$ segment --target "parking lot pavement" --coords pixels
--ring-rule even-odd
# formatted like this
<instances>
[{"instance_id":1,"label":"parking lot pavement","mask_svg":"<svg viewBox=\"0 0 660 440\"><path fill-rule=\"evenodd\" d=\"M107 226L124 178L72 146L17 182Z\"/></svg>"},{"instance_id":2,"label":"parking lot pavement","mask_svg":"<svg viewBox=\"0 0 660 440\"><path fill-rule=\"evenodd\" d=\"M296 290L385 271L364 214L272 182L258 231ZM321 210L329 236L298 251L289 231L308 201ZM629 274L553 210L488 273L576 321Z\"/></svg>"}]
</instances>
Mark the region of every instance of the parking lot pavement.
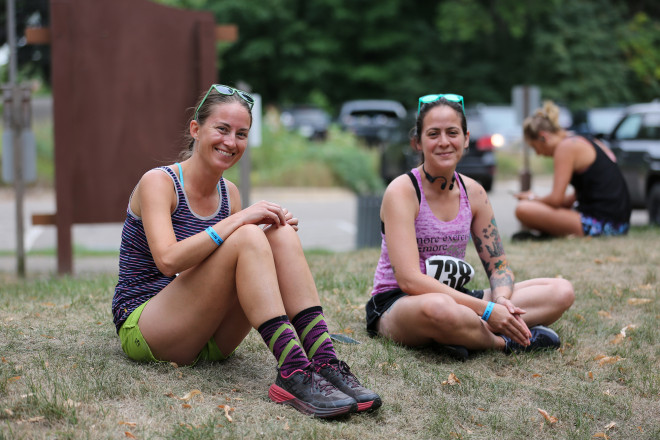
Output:
<instances>
[{"instance_id":1,"label":"parking lot pavement","mask_svg":"<svg viewBox=\"0 0 660 440\"><path fill-rule=\"evenodd\" d=\"M356 248L357 234L357 197L351 191L335 188L257 188L251 195L251 201L268 200L279 203L300 219L299 235L305 250L322 249L336 252L349 251ZM56 209L53 190L28 189L24 203L25 227L24 243L26 252L56 249L56 231L54 226L31 225L31 214L53 213ZM11 188L0 189L0 228L5 233L0 236L0 269L0 273L16 273L16 258L11 253L16 249L15 224L15 202ZM521 189L517 180L497 181L489 195L501 236L506 241L520 228L514 214L516 199L510 194ZM73 225L72 232L74 246L93 251L117 251L120 243L122 223L117 223L86 225ZM117 273L117 256L100 256L75 259L74 264L74 274L106 272ZM57 269L56 256L30 255L26 259L26 273L55 273ZM532 188L538 195L550 192L551 178L534 178L532 182ZM647 211L633 211L632 225L643 225L648 223Z\"/></svg>"}]
</instances>

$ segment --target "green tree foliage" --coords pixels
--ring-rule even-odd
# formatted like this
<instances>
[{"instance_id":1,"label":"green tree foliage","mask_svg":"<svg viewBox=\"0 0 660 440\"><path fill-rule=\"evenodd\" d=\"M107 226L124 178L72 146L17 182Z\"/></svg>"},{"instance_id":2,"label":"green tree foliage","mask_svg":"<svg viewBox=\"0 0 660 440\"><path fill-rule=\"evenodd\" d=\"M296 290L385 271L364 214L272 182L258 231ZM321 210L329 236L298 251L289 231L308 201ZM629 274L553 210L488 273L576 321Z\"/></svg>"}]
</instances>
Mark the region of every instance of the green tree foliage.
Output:
<instances>
[{"instance_id":1,"label":"green tree foliage","mask_svg":"<svg viewBox=\"0 0 660 440\"><path fill-rule=\"evenodd\" d=\"M152 0L168 6L211 11L218 24L233 23L239 26L239 41L218 44L219 80L231 84L245 84L262 95L266 104L315 103L335 112L344 100L366 98L388 98L400 100L409 108L415 108L417 96L431 92L456 92L464 95L468 104L479 102L510 102L511 87L520 84L535 84L541 87L544 98L551 98L572 107L584 107L651 100L660 94L660 3L656 0L551 0L522 2L517 0L315 0ZM27 0L19 3L38 10L46 0ZM24 29L30 11L24 13L17 28ZM26 64L40 62L27 59Z\"/></svg>"},{"instance_id":2,"label":"green tree foliage","mask_svg":"<svg viewBox=\"0 0 660 440\"><path fill-rule=\"evenodd\" d=\"M622 37L619 42L627 61L628 65L638 80L641 87L647 89L651 94L651 96L660 97L660 50L660 21L651 19L648 14L639 11L626 25L623 30Z\"/></svg>"}]
</instances>

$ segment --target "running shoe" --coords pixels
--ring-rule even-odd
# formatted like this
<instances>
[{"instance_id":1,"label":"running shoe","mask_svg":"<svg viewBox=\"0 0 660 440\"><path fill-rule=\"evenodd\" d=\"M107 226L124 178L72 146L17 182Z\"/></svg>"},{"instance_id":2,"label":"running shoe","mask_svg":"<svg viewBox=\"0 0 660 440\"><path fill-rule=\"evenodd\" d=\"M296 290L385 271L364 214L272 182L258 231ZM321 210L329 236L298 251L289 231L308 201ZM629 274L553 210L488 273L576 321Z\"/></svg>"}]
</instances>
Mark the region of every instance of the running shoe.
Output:
<instances>
[{"instance_id":1,"label":"running shoe","mask_svg":"<svg viewBox=\"0 0 660 440\"><path fill-rule=\"evenodd\" d=\"M292 406L300 412L322 418L334 417L358 411L358 405L356 400L339 390L315 371L312 363L307 368L296 370L285 378L279 370L275 383L270 386L269 397L273 402Z\"/></svg>"},{"instance_id":2,"label":"running shoe","mask_svg":"<svg viewBox=\"0 0 660 440\"><path fill-rule=\"evenodd\" d=\"M506 345L504 351L508 354L515 352L528 352L546 349L557 349L560 345L560 339L556 332L549 328L541 325L531 327L530 330L532 335L530 339L530 345L524 346L503 335L499 335L505 340Z\"/></svg>"},{"instance_id":3,"label":"running shoe","mask_svg":"<svg viewBox=\"0 0 660 440\"><path fill-rule=\"evenodd\" d=\"M339 390L356 400L358 411L373 410L377 409L382 405L382 401L379 395L361 385L359 381L351 371L348 365L342 360L334 359L324 364L316 365L316 371Z\"/></svg>"},{"instance_id":4,"label":"running shoe","mask_svg":"<svg viewBox=\"0 0 660 440\"><path fill-rule=\"evenodd\" d=\"M452 345L434 344L433 346L437 351L450 357L455 360L463 362L467 360L469 356L469 352L466 347L459 345Z\"/></svg>"}]
</instances>

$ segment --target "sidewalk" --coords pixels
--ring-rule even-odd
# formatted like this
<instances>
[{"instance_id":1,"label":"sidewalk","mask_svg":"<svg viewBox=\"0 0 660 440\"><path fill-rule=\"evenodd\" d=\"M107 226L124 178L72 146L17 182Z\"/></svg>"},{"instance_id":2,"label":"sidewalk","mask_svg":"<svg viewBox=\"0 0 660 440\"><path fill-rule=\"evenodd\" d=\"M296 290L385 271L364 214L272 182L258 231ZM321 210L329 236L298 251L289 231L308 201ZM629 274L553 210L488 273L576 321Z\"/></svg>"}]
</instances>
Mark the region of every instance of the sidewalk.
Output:
<instances>
[{"instance_id":1,"label":"sidewalk","mask_svg":"<svg viewBox=\"0 0 660 440\"><path fill-rule=\"evenodd\" d=\"M257 188L251 195L251 201L268 200L279 203L300 219L299 235L305 250L322 249L338 253L356 249L357 233L357 196L348 190L336 188ZM29 189L24 200L25 228L25 253L32 251L56 249L56 230L54 226L35 226L31 224L31 216L35 213L55 213L55 199L53 190ZM117 252L120 246L122 223L107 223L90 225L73 225L72 232L74 246L92 251ZM517 180L497 181L489 195L501 237L506 241L520 228L514 214L516 199L509 193L519 191L520 185ZM5 233L0 235L0 252L7 254L15 251L16 244L15 229L15 204L12 188L0 189L0 226ZM74 259L74 271L76 275L95 273L116 273L118 269L118 256L95 256ZM27 275L57 273L56 255L50 256L27 256L26 261ZM0 273L14 274L16 270L16 259L14 255L0 256ZM550 191L551 177L534 177L532 187L537 194L545 194ZM648 223L647 211L633 211L632 225L643 225Z\"/></svg>"}]
</instances>

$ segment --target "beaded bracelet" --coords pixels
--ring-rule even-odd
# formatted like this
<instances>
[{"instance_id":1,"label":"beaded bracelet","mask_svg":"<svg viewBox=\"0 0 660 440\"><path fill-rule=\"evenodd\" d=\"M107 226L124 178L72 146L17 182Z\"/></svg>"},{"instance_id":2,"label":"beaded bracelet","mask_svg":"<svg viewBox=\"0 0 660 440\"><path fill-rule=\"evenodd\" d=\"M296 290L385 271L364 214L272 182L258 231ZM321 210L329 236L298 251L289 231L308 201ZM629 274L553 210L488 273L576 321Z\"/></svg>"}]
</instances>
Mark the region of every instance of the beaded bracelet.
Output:
<instances>
[{"instance_id":1,"label":"beaded bracelet","mask_svg":"<svg viewBox=\"0 0 660 440\"><path fill-rule=\"evenodd\" d=\"M205 231L218 246L220 246L224 241L215 231L212 227L209 226Z\"/></svg>"},{"instance_id":2,"label":"beaded bracelet","mask_svg":"<svg viewBox=\"0 0 660 440\"><path fill-rule=\"evenodd\" d=\"M485 321L488 321L495 304L494 302L488 302L483 314L482 313L481 319Z\"/></svg>"}]
</instances>

